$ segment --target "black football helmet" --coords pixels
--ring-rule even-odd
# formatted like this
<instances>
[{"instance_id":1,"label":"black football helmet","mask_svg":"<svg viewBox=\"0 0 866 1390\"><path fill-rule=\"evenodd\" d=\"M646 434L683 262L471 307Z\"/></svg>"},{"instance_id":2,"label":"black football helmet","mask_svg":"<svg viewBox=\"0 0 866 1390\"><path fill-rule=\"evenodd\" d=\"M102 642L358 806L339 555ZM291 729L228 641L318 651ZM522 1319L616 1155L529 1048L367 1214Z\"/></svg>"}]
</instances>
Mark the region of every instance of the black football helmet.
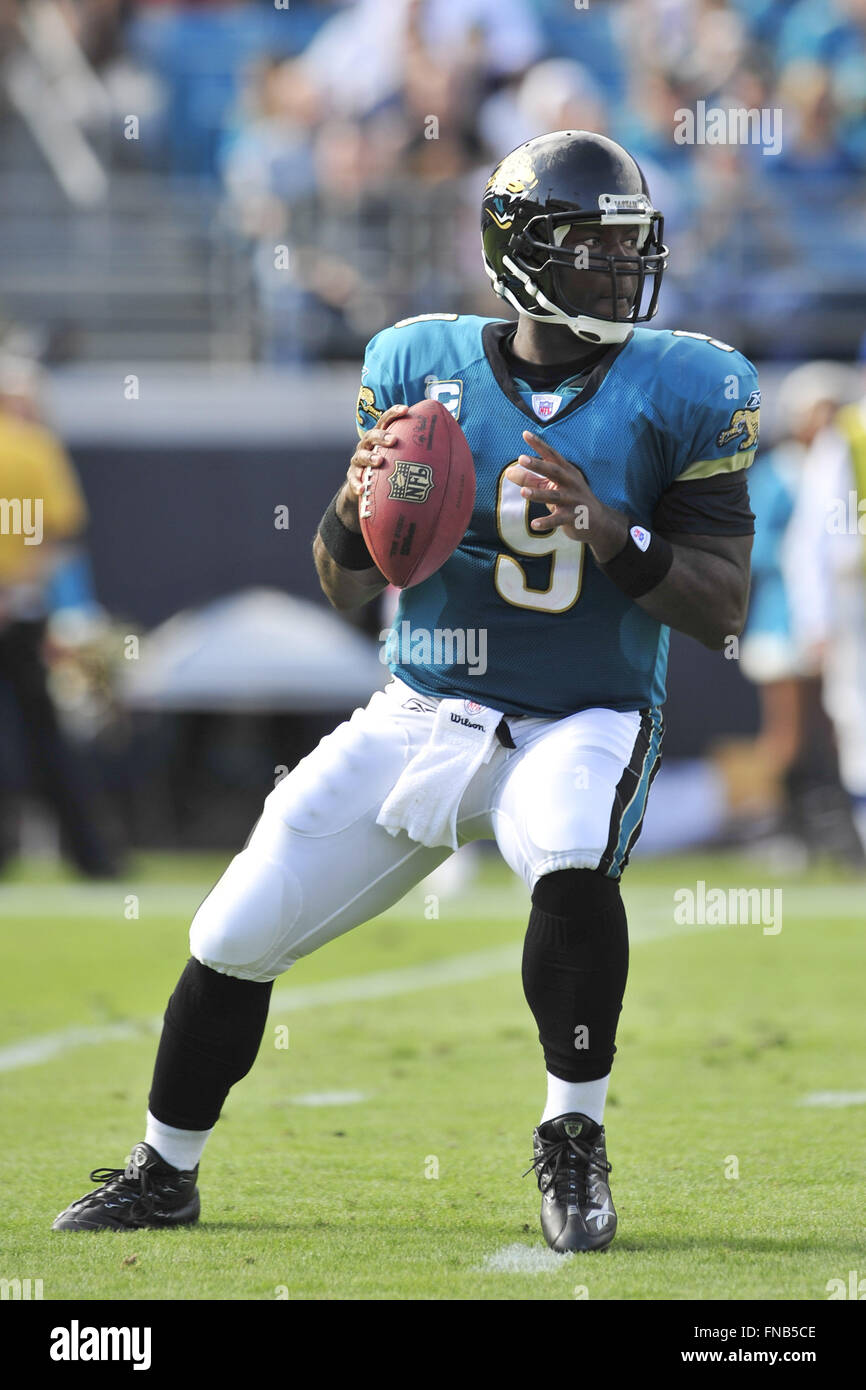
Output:
<instances>
[{"instance_id":1,"label":"black football helmet","mask_svg":"<svg viewBox=\"0 0 866 1390\"><path fill-rule=\"evenodd\" d=\"M560 131L533 138L507 155L495 169L486 186L482 204L481 230L485 267L497 295L537 321L566 324L580 339L599 344L623 341L633 325L653 318L669 250L663 244L663 216L652 206L646 181L638 164L624 148L608 138L588 131ZM594 253L579 255L563 245L571 227L633 224L638 234L634 256ZM608 274L610 281L610 316L588 311L577 290L579 271ZM618 314L618 299L627 301L629 309ZM649 285L648 303L641 308Z\"/></svg>"}]
</instances>

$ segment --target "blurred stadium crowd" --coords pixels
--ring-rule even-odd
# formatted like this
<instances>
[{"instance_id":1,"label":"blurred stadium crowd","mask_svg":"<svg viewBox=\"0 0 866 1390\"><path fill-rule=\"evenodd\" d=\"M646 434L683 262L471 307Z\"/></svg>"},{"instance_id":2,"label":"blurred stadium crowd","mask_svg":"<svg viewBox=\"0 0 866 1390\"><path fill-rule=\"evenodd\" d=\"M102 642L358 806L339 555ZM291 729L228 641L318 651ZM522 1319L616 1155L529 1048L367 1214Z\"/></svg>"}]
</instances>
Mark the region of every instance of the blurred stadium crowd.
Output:
<instances>
[{"instance_id":1,"label":"blurred stadium crowd","mask_svg":"<svg viewBox=\"0 0 866 1390\"><path fill-rule=\"evenodd\" d=\"M756 357L843 356L855 348L866 307L866 271L861 244L866 198L866 0L515 0L300 0L172 5L156 0L6 0L0 9L7 124L23 119L81 206L117 205L114 236L141 271L154 248L138 248L122 173L169 175L176 221L186 215L199 264L214 258L221 270L200 288L207 295L231 266L236 295L214 311L224 326L220 350L281 362L354 357L377 327L431 307L490 312L489 293L478 275L477 198L491 166L509 149L543 129L588 128L612 135L642 162L674 248L659 325L692 320ZM678 145L672 138L679 110L706 108L783 111L780 149L770 154L760 144ZM70 311L53 349L59 357L87 352ZM225 318L229 311L246 325L226 347ZM171 338L154 338L154 354L164 356ZM138 309L152 327L154 299ZM114 257L111 232L103 230L106 257ZM193 274L177 245L177 269ZM832 216L834 248L828 256L827 223ZM111 261L122 278L123 256Z\"/></svg>"},{"instance_id":2,"label":"blurred stadium crowd","mask_svg":"<svg viewBox=\"0 0 866 1390\"><path fill-rule=\"evenodd\" d=\"M0 868L46 835L42 813L19 815L22 792L51 806L57 847L86 875L115 874L122 844L237 844L259 809L262 789L384 676L375 645L317 606L307 536L346 465L354 424L314 439L312 399L331 408L343 364L353 383L367 339L398 318L440 310L498 314L479 255L478 208L487 174L504 152L545 129L590 128L622 141L642 162L672 250L656 325L699 330L735 344L760 365L769 422L750 482L756 521L751 614L737 662L673 640L667 765L656 783L642 839L643 850L770 837L862 867L866 834L866 408L862 373L866 290L866 0L333 0L166 4L153 0L0 0L0 503L38 487L45 508L40 546L0 525ZM218 448L189 405L182 435L171 439L152 404L138 415L155 437L78 433L73 466L46 415L39 361L86 396L100 370L177 372L182 412L186 362L266 378L287 424L270 451L249 439L255 404ZM781 145L677 143L678 112L707 108L781 111ZM150 620L230 593L222 602L161 624L133 681L125 647ZM276 535L269 515L286 494L293 498L292 549ZM389 621L388 609L363 615L371 636Z\"/></svg>"}]
</instances>

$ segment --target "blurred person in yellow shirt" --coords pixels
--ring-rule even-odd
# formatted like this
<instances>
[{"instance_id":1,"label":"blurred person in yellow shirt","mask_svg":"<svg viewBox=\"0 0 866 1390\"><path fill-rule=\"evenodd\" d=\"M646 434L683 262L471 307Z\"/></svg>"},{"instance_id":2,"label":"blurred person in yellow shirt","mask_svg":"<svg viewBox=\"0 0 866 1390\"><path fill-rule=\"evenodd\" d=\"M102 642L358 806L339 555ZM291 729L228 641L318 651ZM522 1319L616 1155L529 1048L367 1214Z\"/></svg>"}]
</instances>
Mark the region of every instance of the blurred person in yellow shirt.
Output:
<instances>
[{"instance_id":1,"label":"blurred person in yellow shirt","mask_svg":"<svg viewBox=\"0 0 866 1390\"><path fill-rule=\"evenodd\" d=\"M40 422L37 369L25 359L0 358L0 680L7 688L16 707L34 788L54 811L60 827L62 847L81 872L93 877L112 876L116 867L93 820L87 771L63 734L49 690L44 645L52 579L70 544L82 533L87 521L86 505L74 469L58 439ZM0 756L0 836L6 831L10 778ZM9 856L9 845L0 837L0 867Z\"/></svg>"}]
</instances>

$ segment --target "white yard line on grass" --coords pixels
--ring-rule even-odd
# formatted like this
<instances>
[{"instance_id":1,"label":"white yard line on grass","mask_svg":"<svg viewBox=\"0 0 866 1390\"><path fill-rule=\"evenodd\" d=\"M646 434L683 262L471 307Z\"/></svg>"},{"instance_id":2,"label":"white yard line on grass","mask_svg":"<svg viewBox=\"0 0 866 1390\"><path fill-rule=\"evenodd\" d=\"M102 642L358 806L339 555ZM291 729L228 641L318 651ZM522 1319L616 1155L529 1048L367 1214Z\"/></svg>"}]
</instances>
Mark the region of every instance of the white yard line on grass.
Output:
<instances>
[{"instance_id":1,"label":"white yard line on grass","mask_svg":"<svg viewBox=\"0 0 866 1390\"><path fill-rule=\"evenodd\" d=\"M393 997L431 988L475 981L519 970L523 944L515 943L407 967L278 990L271 997L271 1015L344 1003L356 1003ZM147 1020L118 1022L99 1026L79 1026L28 1039L0 1048L0 1073L42 1063L81 1047L121 1041L156 1033L161 1029L162 1017L158 1016ZM695 927L674 924L667 915L666 921L635 929L632 934L632 945L693 932ZM714 926L702 926L700 932L719 930Z\"/></svg>"},{"instance_id":2,"label":"white yard line on grass","mask_svg":"<svg viewBox=\"0 0 866 1390\"><path fill-rule=\"evenodd\" d=\"M484 979L519 969L523 944L515 943L412 966L278 990L272 997L271 1011L278 1014L342 1003L357 1003L403 995L421 990ZM70 884L35 885L13 884L0 888L0 916L122 916L123 893L113 887ZM42 1063L79 1048L132 1039L160 1032L162 1017L91 1026L76 1026L0 1047L0 1073ZM679 925L672 920L673 887L670 898L654 884L640 903L640 893L624 893L632 920L629 937L633 946L676 936L717 931L725 924ZM862 888L856 885L812 886L786 890L785 917L799 920L820 913L824 918L862 914ZM499 921L525 909L525 892L516 880L513 890L479 889L452 901L454 911L481 921ZM140 898L141 916L193 911L202 898L200 889L178 891L177 885L142 885ZM411 914L413 899L411 895L382 916ZM440 910L445 921L452 902L443 899Z\"/></svg>"},{"instance_id":3,"label":"white yard line on grass","mask_svg":"<svg viewBox=\"0 0 866 1390\"><path fill-rule=\"evenodd\" d=\"M486 1256L478 1272L485 1273L529 1274L533 1275L545 1273L550 1274L560 1272L573 1257L571 1253L559 1253L547 1248L541 1248L515 1243L502 1248Z\"/></svg>"},{"instance_id":4,"label":"white yard line on grass","mask_svg":"<svg viewBox=\"0 0 866 1390\"><path fill-rule=\"evenodd\" d=\"M134 1023L130 1021L90 1027L82 1026L69 1028L50 1034L23 1040L0 1049L0 1072L7 1072L42 1063L79 1048L156 1034L161 1026L162 1019L151 1019Z\"/></svg>"},{"instance_id":5,"label":"white yard line on grass","mask_svg":"<svg viewBox=\"0 0 866 1390\"><path fill-rule=\"evenodd\" d=\"M0 884L0 916L4 921L32 917L105 919L126 920L127 899L132 895L137 896L139 917L146 914L156 917L193 915L207 893L199 886L164 883L131 883L95 884L72 882L59 882L44 884L21 882Z\"/></svg>"},{"instance_id":6,"label":"white yard line on grass","mask_svg":"<svg viewBox=\"0 0 866 1390\"><path fill-rule=\"evenodd\" d=\"M798 1102L799 1106L841 1108L851 1106L866 1105L866 1091L821 1091L811 1093Z\"/></svg>"},{"instance_id":7,"label":"white yard line on grass","mask_svg":"<svg viewBox=\"0 0 866 1390\"><path fill-rule=\"evenodd\" d=\"M147 882L110 884L13 882L0 885L0 921L11 921L17 918L111 918L124 922L128 896L133 895L138 899L138 918L179 916L191 918L209 890L197 885ZM864 917L864 893L863 884L801 885L783 880L785 916L798 919L806 917ZM444 921L450 913L464 915L468 909L478 920L499 919L503 914L528 911L529 893L517 878L510 889L471 887L468 892L441 898L439 911ZM682 882L667 887L657 884L632 888L625 882L623 896L630 916L669 916L673 913L675 889L695 886L683 875ZM422 916L425 902L423 889L416 889L382 916L387 919L393 915L405 916L415 910ZM700 872L707 875L706 888L733 886L722 876L716 882L704 868ZM765 877L763 886L774 886Z\"/></svg>"},{"instance_id":8,"label":"white yard line on grass","mask_svg":"<svg viewBox=\"0 0 866 1390\"><path fill-rule=\"evenodd\" d=\"M315 1092L297 1096L289 1097L289 1103L309 1107L336 1107L363 1102L367 1099L367 1095L359 1091L334 1091L332 1092Z\"/></svg>"},{"instance_id":9,"label":"white yard line on grass","mask_svg":"<svg viewBox=\"0 0 866 1390\"><path fill-rule=\"evenodd\" d=\"M279 1014L348 1002L359 1002L387 998L433 987L482 979L519 968L521 946L509 945L427 963L423 965L327 981L274 992L271 1001L271 1014ZM0 1073L38 1064L81 1047L124 1040L160 1031L162 1023L161 1015L135 1023L129 1021L90 1027L73 1027L22 1041L0 1049Z\"/></svg>"}]
</instances>

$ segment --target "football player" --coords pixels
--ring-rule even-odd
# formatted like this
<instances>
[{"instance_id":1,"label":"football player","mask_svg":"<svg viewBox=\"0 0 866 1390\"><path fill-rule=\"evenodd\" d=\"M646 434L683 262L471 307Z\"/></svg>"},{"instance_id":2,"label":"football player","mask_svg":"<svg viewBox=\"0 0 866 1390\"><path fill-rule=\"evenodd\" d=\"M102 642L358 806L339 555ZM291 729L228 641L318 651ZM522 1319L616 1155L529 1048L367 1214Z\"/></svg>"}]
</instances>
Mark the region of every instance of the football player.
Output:
<instances>
[{"instance_id":1,"label":"football player","mask_svg":"<svg viewBox=\"0 0 866 1390\"><path fill-rule=\"evenodd\" d=\"M469 529L455 552L431 578L401 595L391 652L392 682L327 738L272 791L251 837L194 917L190 959L167 1006L144 1134L124 1169L96 1171L100 1186L61 1213L53 1227L70 1230L178 1225L198 1218L198 1162L230 1088L250 1070L262 1038L273 980L302 956L381 912L467 841L491 837L532 894L522 971L525 996L537 1023L547 1076L547 1097L533 1140L544 1237L557 1252L602 1249L616 1232L602 1119L628 965L627 923L619 887L659 763L669 630L671 625L716 650L745 623L753 523L745 480L757 443L759 395L754 367L732 347L696 332L650 330L667 258L662 221L638 164L624 148L594 132L561 131L530 140L494 170L482 200L483 258L495 292L517 311L517 321L432 313L383 330L368 344L358 403L359 441L344 484L321 521L313 554L324 592L340 610L370 601L386 586L360 535L358 504L365 469L381 466L391 422L425 394L445 403L463 428L475 460L478 493ZM486 660L471 669L428 639L434 629L486 633Z\"/></svg>"}]
</instances>

